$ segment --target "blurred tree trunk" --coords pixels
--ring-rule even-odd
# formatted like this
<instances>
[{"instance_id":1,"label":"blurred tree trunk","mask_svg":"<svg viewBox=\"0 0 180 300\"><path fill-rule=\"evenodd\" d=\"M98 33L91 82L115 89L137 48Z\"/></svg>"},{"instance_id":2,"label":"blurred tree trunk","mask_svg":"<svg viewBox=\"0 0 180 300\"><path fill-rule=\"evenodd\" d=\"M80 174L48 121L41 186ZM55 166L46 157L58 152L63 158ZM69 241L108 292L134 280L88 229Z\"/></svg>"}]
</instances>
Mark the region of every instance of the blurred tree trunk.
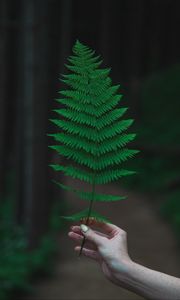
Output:
<instances>
[{"instance_id":1,"label":"blurred tree trunk","mask_svg":"<svg viewBox=\"0 0 180 300\"><path fill-rule=\"evenodd\" d=\"M49 65L48 48L48 1L43 0L36 2L33 0L27 0L22 2L22 16L21 20L22 24L20 36L19 55L19 85L18 118L18 127L17 131L18 141L18 192L17 198L18 200L17 215L19 223L25 225L29 238L29 247L32 248L36 247L42 235L47 231L50 211L50 196L48 170L47 133L49 91L48 72Z\"/></svg>"},{"instance_id":2,"label":"blurred tree trunk","mask_svg":"<svg viewBox=\"0 0 180 300\"><path fill-rule=\"evenodd\" d=\"M48 151L49 138L47 136L49 125L48 117L50 108L53 108L52 100L52 88L50 84L54 75L51 68L54 57L50 57L52 53L56 53L56 49L51 48L51 31L50 21L57 25L56 20L51 20L49 11L51 7L48 0L41 0L36 5L35 18L36 22L35 23L40 25L35 27L35 40L34 38L35 51L34 64L35 62L34 87L34 100L33 104L34 126L33 161L33 195L32 222L30 240L30 246L33 247L37 245L39 237L48 230L48 222L52 205L52 185L50 179L50 170L48 166L50 162L50 151ZM63 73L65 58L69 55L71 39L71 16L72 0L65 0L61 2L61 16L59 24L60 28L60 56L55 57L56 64L59 62L59 69L60 73ZM59 190L59 198L63 195ZM54 16L56 13L54 10ZM56 8L55 3L54 9Z\"/></svg>"},{"instance_id":3,"label":"blurred tree trunk","mask_svg":"<svg viewBox=\"0 0 180 300\"><path fill-rule=\"evenodd\" d=\"M16 151L17 157L17 219L19 224L25 225L29 233L32 221L31 215L32 213L32 203L33 199L32 188L32 174L33 176L32 164L33 118L32 106L34 94L33 73L34 73L33 50L33 36L34 14L34 0L26 0L22 1L20 25L21 24L19 35L19 51L18 62L19 60L18 68L19 72L18 81L18 91L17 114L17 131L16 135L17 139L17 147Z\"/></svg>"},{"instance_id":4,"label":"blurred tree trunk","mask_svg":"<svg viewBox=\"0 0 180 300\"><path fill-rule=\"evenodd\" d=\"M52 101L52 89L51 85L54 69L50 68L51 62L56 62L56 70L59 69L62 73L65 57L69 54L70 46L71 28L70 23L71 7L72 1L63 1L61 9L61 17L59 24L61 33L59 43L61 48L60 55L55 58L50 56L58 51L51 46L51 34L50 30L54 28L49 23L57 24L57 20L51 20L50 10L52 7L48 0L40 0L36 2L33 0L27 0L23 2L22 17L22 25L20 37L19 74L18 131L18 160L19 164L18 171L18 206L17 213L19 223L25 224L28 231L29 239L29 247L33 248L37 246L40 239L48 230L49 220L52 204L52 184L50 180L50 170L48 166L51 154L48 148L49 142L47 136L49 129L49 122L48 120L50 107L53 108ZM54 43L54 47L58 46Z\"/></svg>"},{"instance_id":5,"label":"blurred tree trunk","mask_svg":"<svg viewBox=\"0 0 180 300\"><path fill-rule=\"evenodd\" d=\"M7 49L7 45L8 31L6 26L4 26L5 21L7 21L8 17L8 10L7 1L5 0L0 2L0 21L1 19L0 27L0 37L1 35L0 42L0 89L0 200L1 200L5 192L5 188L6 168L6 133L7 111L7 101L6 97L7 79L7 55L6 57Z\"/></svg>"},{"instance_id":6,"label":"blurred tree trunk","mask_svg":"<svg viewBox=\"0 0 180 300\"><path fill-rule=\"evenodd\" d=\"M50 46L48 21L49 13L48 0L39 0L36 4L35 16L34 39L34 64L35 68L33 84L34 88L33 107L32 106L33 116L33 156L32 166L33 170L32 177L32 197L33 195L32 204L32 210L30 216L31 220L30 229L30 247L33 248L37 246L40 237L47 232L52 200L52 196L50 192L50 186L49 169L48 165L49 161L47 136L48 112L50 97L50 77L51 73L49 68L50 64L49 49Z\"/></svg>"}]
</instances>

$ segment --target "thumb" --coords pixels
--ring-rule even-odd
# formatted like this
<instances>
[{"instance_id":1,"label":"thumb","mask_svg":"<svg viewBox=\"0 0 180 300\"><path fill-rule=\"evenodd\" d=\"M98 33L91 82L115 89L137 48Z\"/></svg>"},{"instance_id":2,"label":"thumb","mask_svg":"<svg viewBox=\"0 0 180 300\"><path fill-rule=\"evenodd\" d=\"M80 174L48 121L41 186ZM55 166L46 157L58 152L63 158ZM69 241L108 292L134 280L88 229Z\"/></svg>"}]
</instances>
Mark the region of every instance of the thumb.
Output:
<instances>
[{"instance_id":1,"label":"thumb","mask_svg":"<svg viewBox=\"0 0 180 300\"><path fill-rule=\"evenodd\" d=\"M82 224L80 225L81 231L86 238L88 240L96 244L96 246L101 246L104 242L106 238L97 234L90 228L84 224Z\"/></svg>"}]
</instances>

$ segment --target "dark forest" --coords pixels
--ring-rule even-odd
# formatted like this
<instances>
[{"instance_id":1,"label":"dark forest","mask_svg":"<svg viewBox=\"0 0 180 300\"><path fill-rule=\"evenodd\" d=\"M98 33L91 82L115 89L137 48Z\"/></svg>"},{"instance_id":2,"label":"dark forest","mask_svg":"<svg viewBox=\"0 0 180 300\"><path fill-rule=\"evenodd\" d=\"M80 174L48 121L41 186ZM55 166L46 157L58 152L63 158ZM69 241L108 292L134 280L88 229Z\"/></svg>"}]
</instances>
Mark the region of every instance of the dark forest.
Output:
<instances>
[{"instance_id":1,"label":"dark forest","mask_svg":"<svg viewBox=\"0 0 180 300\"><path fill-rule=\"evenodd\" d=\"M165 226L170 237L162 247L157 245L157 249L147 243L148 253L160 252L165 247L161 260L147 260L138 253L138 245L135 252L138 260L158 268L162 271L176 275L178 270L180 231L180 160L179 156L180 146L180 62L179 58L180 48L180 21L179 16L180 2L175 0L130 1L112 0L87 1L77 0L0 0L0 237L2 246L0 258L0 279L2 283L0 290L0 299L14 299L17 293L17 299L29 299L24 294L32 294L32 286L39 297L45 297L44 288L34 288L33 276L43 281L44 273L50 279L58 261L60 270L66 258L76 260L71 242L66 242L68 225L60 220L59 215L76 206L74 199L52 183L52 179L65 180L62 173L56 174L49 168L49 164L60 159L47 147L51 142L47 134L55 130L49 119L53 117L52 109L58 106L54 100L62 86L59 77L66 72L65 64L74 44L78 40L96 51L103 60L103 68L111 67L111 77L115 85L120 83L123 96L122 104L129 107L127 115L135 120L132 128L137 134L137 139L132 143L132 147L140 150L138 157L126 164L138 171L138 175L118 182L115 187L129 192L129 202L112 207L111 215L117 224L130 231L132 254L134 246L138 242L133 235L138 233L131 222L133 211L141 211L140 205L150 207L150 213L158 219L154 226L160 226L158 238L166 239ZM145 218L143 212L138 214L139 225L136 229L146 236L146 228L143 224ZM59 299L77 299L77 295L72 296L65 292L68 288L67 282L63 290L59 289ZM83 271L75 272L79 265L77 261L73 276L82 276ZM112 296L105 297L97 290L98 299L107 299ZM47 297L42 299L54 299L53 290ZM135 299L131 293L124 295L129 299ZM126 221L121 220L121 216L127 212ZM65 258L65 251L69 252L69 257ZM141 202L133 201L140 196ZM115 216L118 208L120 217ZM153 232L149 239L153 240ZM151 235L150 224L148 231ZM72 281L72 277L65 279Z\"/></svg>"}]
</instances>

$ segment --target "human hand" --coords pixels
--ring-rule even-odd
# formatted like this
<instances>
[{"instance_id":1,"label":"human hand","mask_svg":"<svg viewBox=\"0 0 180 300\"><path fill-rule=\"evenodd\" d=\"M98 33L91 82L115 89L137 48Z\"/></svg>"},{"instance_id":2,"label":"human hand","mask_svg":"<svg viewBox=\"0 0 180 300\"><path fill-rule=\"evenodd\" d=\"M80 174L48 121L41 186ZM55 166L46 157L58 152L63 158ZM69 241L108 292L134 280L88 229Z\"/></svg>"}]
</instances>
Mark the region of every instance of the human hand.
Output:
<instances>
[{"instance_id":1,"label":"human hand","mask_svg":"<svg viewBox=\"0 0 180 300\"><path fill-rule=\"evenodd\" d=\"M82 240L85 235L85 242L84 246L82 250L82 254L90 258L91 258L99 263L103 272L108 279L114 283L120 285L122 279L123 284L123 278L126 274L128 270L128 265L132 262L128 254L127 245L127 236L126 232L115 225L107 223L102 222L98 222L94 220L90 222L91 226L94 226L101 230L101 231L94 230L87 226L83 224L74 226L71 226L71 230L68 234L71 239L75 241L79 245L75 247L75 251L80 251Z\"/></svg>"}]
</instances>

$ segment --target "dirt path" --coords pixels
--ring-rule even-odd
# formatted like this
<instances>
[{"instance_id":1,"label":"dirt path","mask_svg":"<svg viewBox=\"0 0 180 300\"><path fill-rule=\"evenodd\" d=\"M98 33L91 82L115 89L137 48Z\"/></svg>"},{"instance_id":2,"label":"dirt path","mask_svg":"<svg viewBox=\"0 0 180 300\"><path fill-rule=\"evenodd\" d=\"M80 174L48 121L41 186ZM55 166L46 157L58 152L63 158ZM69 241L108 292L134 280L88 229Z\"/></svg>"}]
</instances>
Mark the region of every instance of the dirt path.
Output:
<instances>
[{"instance_id":1,"label":"dirt path","mask_svg":"<svg viewBox=\"0 0 180 300\"><path fill-rule=\"evenodd\" d=\"M179 262L179 255L175 238L170 228L161 220L145 197L119 189L116 185L110 185L103 188L102 192L124 195L128 195L128 199L114 203L101 203L96 205L97 210L111 219L114 223L128 232L128 245L130 257L136 262L142 264L147 267L179 277L180 273ZM143 298L110 283L103 275L98 265L94 262L83 257L79 260L73 249L74 245L67 235L68 230L59 236L60 259L57 263L54 277L46 280L37 286L37 292L36 296L27 298L22 300L103 300L114 300L118 299L129 300L139 300ZM83 200L76 199L67 193L67 198L72 207L72 212L79 212L82 208ZM68 184L72 184L69 180Z\"/></svg>"}]
</instances>

